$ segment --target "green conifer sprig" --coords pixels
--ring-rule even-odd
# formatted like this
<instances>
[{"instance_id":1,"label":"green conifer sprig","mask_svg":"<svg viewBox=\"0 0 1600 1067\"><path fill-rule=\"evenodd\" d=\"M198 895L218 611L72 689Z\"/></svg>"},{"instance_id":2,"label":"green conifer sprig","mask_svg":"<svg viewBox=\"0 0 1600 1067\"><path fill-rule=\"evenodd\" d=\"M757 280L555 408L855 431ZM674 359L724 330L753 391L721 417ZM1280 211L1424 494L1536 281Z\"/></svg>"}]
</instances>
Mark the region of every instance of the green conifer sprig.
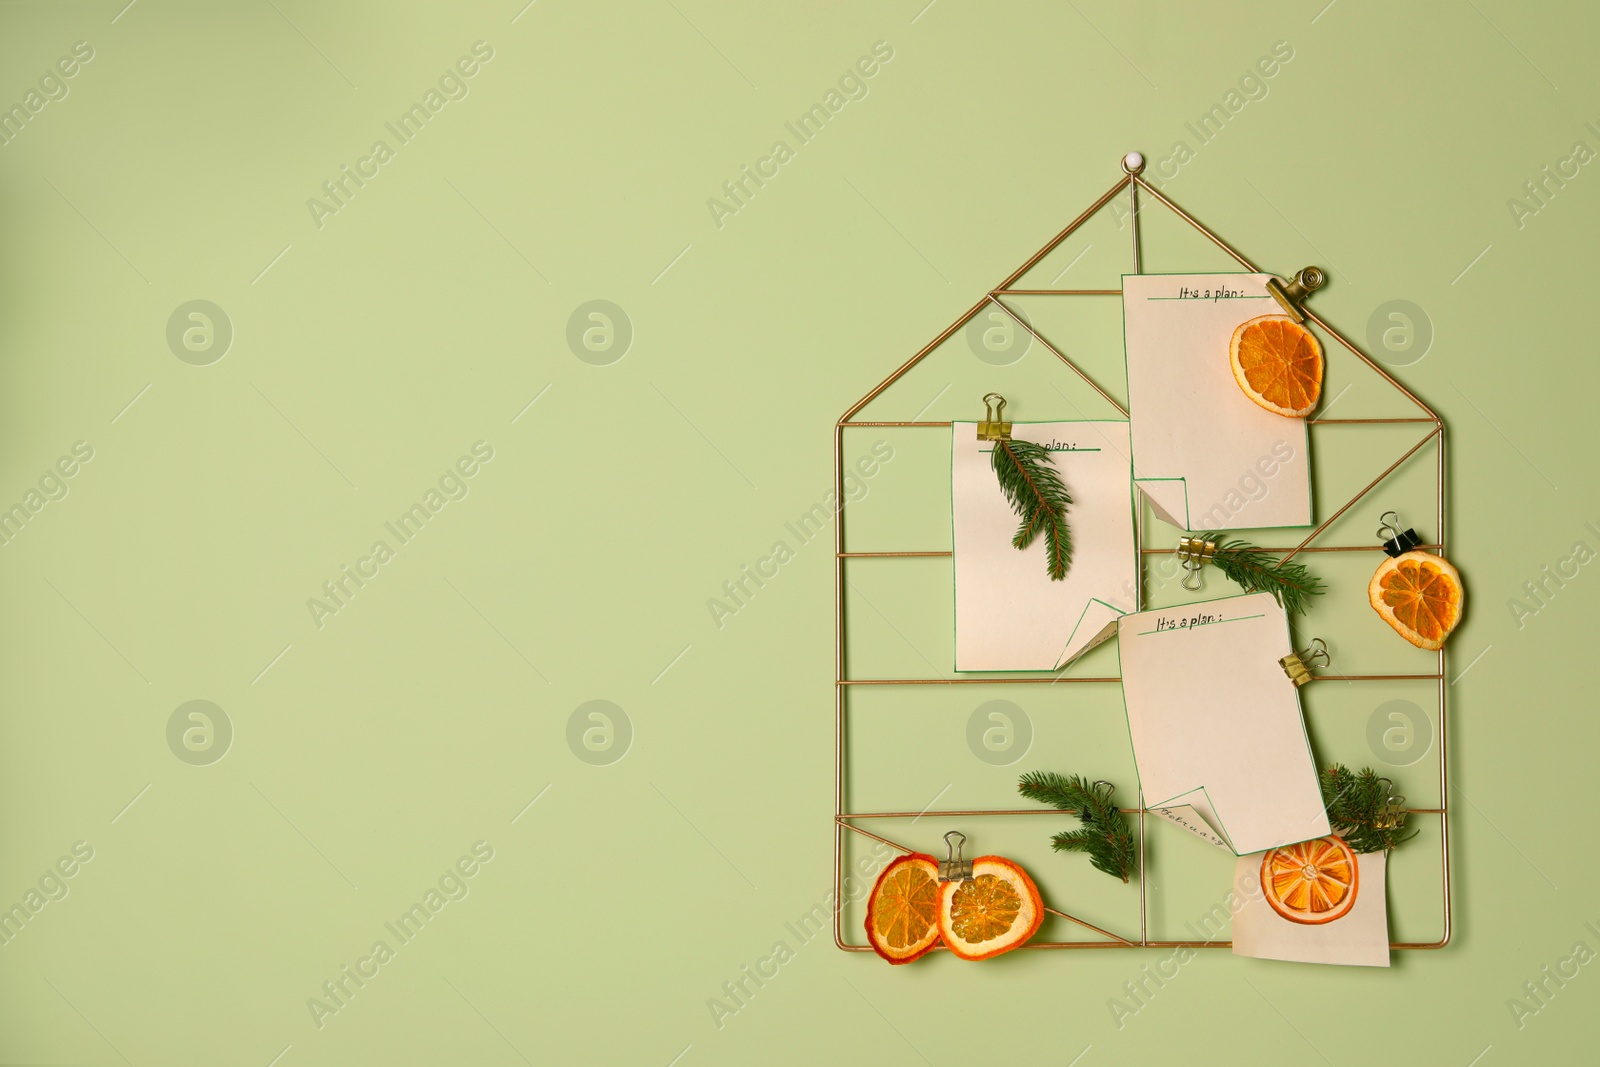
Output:
<instances>
[{"instance_id":1,"label":"green conifer sprig","mask_svg":"<svg viewBox=\"0 0 1600 1067\"><path fill-rule=\"evenodd\" d=\"M1223 541L1213 533L1210 538L1217 541L1217 548L1211 562L1228 578L1236 583L1248 593L1269 592L1289 613L1304 614L1310 597L1324 593L1322 581L1298 561L1285 562L1242 540ZM1190 536L1206 538L1204 534Z\"/></svg>"},{"instance_id":2,"label":"green conifer sprig","mask_svg":"<svg viewBox=\"0 0 1600 1067\"><path fill-rule=\"evenodd\" d=\"M1090 856L1092 866L1127 883L1136 868L1135 846L1130 824L1114 802L1114 788L1107 782L1092 783L1080 776L1065 776L1047 770L1023 774L1019 781L1019 792L1027 798L1051 805L1057 809L1076 812L1084 824L1083 828L1054 835L1052 840L1055 851L1085 852Z\"/></svg>"},{"instance_id":3,"label":"green conifer sprig","mask_svg":"<svg viewBox=\"0 0 1600 1067\"><path fill-rule=\"evenodd\" d=\"M1320 774L1321 789L1330 825L1356 853L1367 853L1390 850L1417 834L1416 830L1405 832L1406 812L1395 812L1393 826L1380 825L1382 810L1390 797L1394 785L1369 767L1353 773L1342 764L1334 764Z\"/></svg>"},{"instance_id":4,"label":"green conifer sprig","mask_svg":"<svg viewBox=\"0 0 1600 1067\"><path fill-rule=\"evenodd\" d=\"M1002 490L1022 521L1011 543L1019 550L1027 549L1040 534L1045 537L1047 552L1047 571L1052 580L1063 580L1071 563L1072 541L1066 518L1067 509L1073 502L1046 447L1033 442L1001 439L994 442L991 463Z\"/></svg>"}]
</instances>

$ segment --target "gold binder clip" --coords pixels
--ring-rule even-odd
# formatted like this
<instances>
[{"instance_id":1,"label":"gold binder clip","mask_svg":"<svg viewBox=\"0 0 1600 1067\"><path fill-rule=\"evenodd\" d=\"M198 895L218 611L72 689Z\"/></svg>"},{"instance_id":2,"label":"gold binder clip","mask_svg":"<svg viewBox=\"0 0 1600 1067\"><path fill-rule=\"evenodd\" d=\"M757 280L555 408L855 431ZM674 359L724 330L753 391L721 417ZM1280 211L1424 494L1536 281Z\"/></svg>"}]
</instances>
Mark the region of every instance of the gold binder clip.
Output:
<instances>
[{"instance_id":1,"label":"gold binder clip","mask_svg":"<svg viewBox=\"0 0 1600 1067\"><path fill-rule=\"evenodd\" d=\"M950 831L945 836L949 858L938 861L938 878L939 882L958 881L974 881L972 860L960 858L966 837L958 831Z\"/></svg>"},{"instance_id":2,"label":"gold binder clip","mask_svg":"<svg viewBox=\"0 0 1600 1067\"><path fill-rule=\"evenodd\" d=\"M1279 661L1286 674L1298 689L1313 679L1310 668L1315 667L1325 667L1331 665L1331 658L1322 639L1316 638L1312 640L1312 648L1296 653L1292 652Z\"/></svg>"},{"instance_id":3,"label":"gold binder clip","mask_svg":"<svg viewBox=\"0 0 1600 1067\"><path fill-rule=\"evenodd\" d=\"M1319 268L1311 266L1303 269L1287 282L1281 282L1275 278L1269 278L1265 283L1267 291L1273 296L1283 309L1297 324L1304 322L1305 317L1302 305L1306 298L1326 282L1325 273Z\"/></svg>"},{"instance_id":4,"label":"gold binder clip","mask_svg":"<svg viewBox=\"0 0 1600 1067\"><path fill-rule=\"evenodd\" d=\"M997 393L989 393L983 397L986 411L985 418L978 424L977 437L981 441L1011 440L1012 423L1001 421L1006 403L1005 399ZM997 401L997 405L991 409L991 401Z\"/></svg>"},{"instance_id":5,"label":"gold binder clip","mask_svg":"<svg viewBox=\"0 0 1600 1067\"><path fill-rule=\"evenodd\" d=\"M1397 557L1416 548L1422 542L1414 529L1400 530L1400 520L1396 512L1390 511L1383 513L1377 535L1383 541L1383 550L1391 557Z\"/></svg>"},{"instance_id":6,"label":"gold binder clip","mask_svg":"<svg viewBox=\"0 0 1600 1067\"><path fill-rule=\"evenodd\" d=\"M1184 567L1186 574L1181 583L1185 589L1193 591L1202 588L1202 582L1200 576L1201 567L1214 557L1217 547L1216 541L1186 536L1180 538L1177 551L1177 559Z\"/></svg>"},{"instance_id":7,"label":"gold binder clip","mask_svg":"<svg viewBox=\"0 0 1600 1067\"><path fill-rule=\"evenodd\" d=\"M1379 829L1394 829L1403 823L1405 815L1405 796L1393 793L1393 783L1386 778L1380 778L1387 786L1389 791L1384 802L1377 811L1374 820L1375 827Z\"/></svg>"}]
</instances>

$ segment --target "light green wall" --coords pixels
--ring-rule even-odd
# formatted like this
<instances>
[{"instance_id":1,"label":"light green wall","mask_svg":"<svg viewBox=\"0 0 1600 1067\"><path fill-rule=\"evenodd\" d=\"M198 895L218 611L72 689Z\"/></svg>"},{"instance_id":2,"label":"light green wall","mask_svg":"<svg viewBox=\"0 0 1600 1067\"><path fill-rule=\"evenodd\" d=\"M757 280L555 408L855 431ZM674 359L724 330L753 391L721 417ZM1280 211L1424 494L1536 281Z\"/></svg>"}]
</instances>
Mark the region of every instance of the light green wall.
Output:
<instances>
[{"instance_id":1,"label":"light green wall","mask_svg":"<svg viewBox=\"0 0 1600 1067\"><path fill-rule=\"evenodd\" d=\"M0 508L21 503L77 441L92 452L0 551L0 907L18 903L78 841L94 854L0 951L0 1062L113 1064L592 1063L1231 1063L1266 1052L1299 1062L1574 1063L1589 1058L1596 977L1586 965L1519 1027L1507 1002L1583 943L1600 951L1599 862L1577 829L1600 739L1588 680L1597 579L1588 565L1520 620L1507 601L1600 534L1592 430L1596 378L1590 309L1600 172L1590 163L1519 221L1507 202L1581 143L1600 151L1595 13L1580 3L929 4L497 3L98 2L0 5L0 106L18 102L81 40L93 53L0 151ZM832 529L807 545L786 529L829 492L833 421L1108 187L1128 149L1143 149L1168 193L1270 271L1322 264L1333 277L1313 306L1360 344L1387 301L1414 303L1435 335L1426 357L1380 352L1449 425L1450 554L1467 575L1470 613L1451 646L1451 817L1455 942L1444 952L1399 954L1391 971L1300 967L1202 953L1119 1028L1108 1002L1166 952L1023 952L977 967L940 954L897 970L790 930L830 892L833 736ZM1133 779L1114 689L1045 695L979 687L873 694L852 714L852 802L897 807L1010 805L1015 773L1037 766ZM938 561L852 565L852 668L887 675L948 669L948 567ZM971 420L983 389L1007 390L1016 419L1073 417L1082 394L1040 348L1005 369L978 360L959 335L875 412ZM947 448L937 431L898 431L850 526L853 548L947 548ZM1044 847L1053 819L960 823L981 851L1008 851L1031 867L1054 905L1128 928L1138 894ZM1393 768L1368 746L1368 726L1386 699L1432 700L1347 684L1308 690L1309 726L1322 758L1377 763L1422 807L1439 801L1429 760ZM1359 592L1376 558L1318 559L1334 589L1301 631L1331 637L1343 671L1427 665L1370 617ZM1221 896L1230 862L1170 828L1151 832L1151 923L1177 930ZM1437 821L1395 857L1391 911L1398 935L1437 937ZM1036 324L1084 362L1121 361L1115 298L1082 309L1038 306ZM1014 699L1034 723L1033 750L1013 766L982 763L965 739L973 708ZM1329 427L1314 437L1319 511L1361 486L1382 448ZM1127 266L1128 229L1110 214L1084 230L1061 284L1110 285ZM585 763L569 745L569 719L595 699L623 708L632 737L620 762ZM233 332L223 359L174 355L168 319L194 299L220 306ZM1214 251L1152 208L1143 242L1146 270L1215 268ZM386 130L480 40L492 54L408 144ZM575 350L568 319L593 299L620 306L632 328L623 359ZM1207 144L1188 129L1280 43L1291 55ZM464 855L468 888L407 945L386 930ZM220 762L184 762L184 711L193 699L221 707L233 735ZM382 939L394 956L319 1028L306 1002ZM877 46L873 76L808 144L786 129ZM720 627L707 603L782 539L793 559ZM337 612L315 620L306 602L384 539L394 554ZM452 499L405 545L386 529L481 442ZM707 1003L782 941L787 963L720 1027ZM393 152L334 215L306 204L383 139ZM1428 459L1379 503L1434 536ZM732 215L707 204L783 140L791 157ZM1357 384L1336 414L1383 399L1345 363L1330 363L1330 391ZM947 825L893 828L929 850ZM1350 543L1372 536L1365 510L1338 531ZM1116 669L1108 646L1080 670Z\"/></svg>"}]
</instances>

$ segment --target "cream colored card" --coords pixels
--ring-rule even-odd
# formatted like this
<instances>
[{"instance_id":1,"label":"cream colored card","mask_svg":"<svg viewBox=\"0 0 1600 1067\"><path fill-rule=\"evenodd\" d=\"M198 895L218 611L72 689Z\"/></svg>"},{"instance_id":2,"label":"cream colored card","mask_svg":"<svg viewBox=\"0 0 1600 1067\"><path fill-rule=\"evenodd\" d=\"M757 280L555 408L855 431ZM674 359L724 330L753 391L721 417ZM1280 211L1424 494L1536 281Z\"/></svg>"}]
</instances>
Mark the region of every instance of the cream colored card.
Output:
<instances>
[{"instance_id":1,"label":"cream colored card","mask_svg":"<svg viewBox=\"0 0 1600 1067\"><path fill-rule=\"evenodd\" d=\"M1235 382L1230 363L1230 342L1236 327L1249 319L1282 311L1265 289L1267 274L1123 275L1125 336L1134 473L1138 486L1164 520L1185 530L1238 529L1308 525L1312 521L1308 435L1304 420L1283 417L1257 406Z\"/></svg>"},{"instance_id":2,"label":"cream colored card","mask_svg":"<svg viewBox=\"0 0 1600 1067\"><path fill-rule=\"evenodd\" d=\"M975 422L954 422L952 450L952 506L955 590L955 671L1017 671L1057 669L1113 633L1117 619L1137 606L1138 566L1134 529L1127 422L1093 422L1013 423L1013 438L1046 445L1073 501L1067 515L1073 543L1071 563L1063 581L1050 580L1046 566L1046 547L1041 537L1023 551L1011 546L1019 520L1001 490L990 463L994 442L978 441Z\"/></svg>"},{"instance_id":3,"label":"cream colored card","mask_svg":"<svg viewBox=\"0 0 1600 1067\"><path fill-rule=\"evenodd\" d=\"M1217 831L1213 823L1215 815L1209 811L1209 805L1200 804L1197 797L1197 803L1150 808L1151 812L1188 831L1192 834L1224 850L1232 851L1227 842ZM1207 810L1202 814L1202 807Z\"/></svg>"},{"instance_id":4,"label":"cream colored card","mask_svg":"<svg viewBox=\"0 0 1600 1067\"><path fill-rule=\"evenodd\" d=\"M1292 651L1287 615L1270 594L1259 593L1125 615L1118 626L1123 688L1137 770L1148 808L1191 806L1241 856L1329 834L1315 763L1302 719L1298 692L1278 661Z\"/></svg>"},{"instance_id":5,"label":"cream colored card","mask_svg":"<svg viewBox=\"0 0 1600 1067\"><path fill-rule=\"evenodd\" d=\"M1236 861L1235 884L1241 906L1232 919L1232 942L1235 955L1299 962L1386 967L1390 966L1386 892L1386 852L1357 855L1357 897L1349 912L1336 920L1316 925L1296 923L1279 915L1267 901L1260 877L1263 855L1243 855Z\"/></svg>"}]
</instances>

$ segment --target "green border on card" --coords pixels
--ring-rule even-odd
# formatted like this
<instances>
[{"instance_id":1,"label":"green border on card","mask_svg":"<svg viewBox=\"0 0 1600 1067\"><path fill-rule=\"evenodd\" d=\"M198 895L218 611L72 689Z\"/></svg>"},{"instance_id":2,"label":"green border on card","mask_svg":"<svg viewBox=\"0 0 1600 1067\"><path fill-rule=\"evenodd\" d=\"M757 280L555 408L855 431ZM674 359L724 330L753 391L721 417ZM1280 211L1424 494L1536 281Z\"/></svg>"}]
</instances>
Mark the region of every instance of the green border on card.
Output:
<instances>
[{"instance_id":1,"label":"green border on card","mask_svg":"<svg viewBox=\"0 0 1600 1067\"><path fill-rule=\"evenodd\" d=\"M952 490L949 502L952 537L951 567L952 611L952 673L964 676L994 676L1018 673L1047 673L1065 670L1085 654L1114 635L1088 645L1068 663L1059 662L1047 667L987 671L979 670L962 670L954 664L957 653L954 622L959 610L954 574L956 549L954 533L953 492L954 460L954 435L958 426L977 426L977 421L951 421L950 484ZM1094 425L1102 423L1129 426L1128 420L1110 419L1049 419L1045 420L1013 420L1013 425L1075 424ZM1098 598L1090 597L1061 651L1070 644L1091 605L1098 602L1124 618L1128 613ZM1136 520L1131 526L1135 533L1133 548L1137 590L1134 597L1136 609L1142 598L1142 583L1138 581L1140 565ZM1130 428L1127 464L1130 503L1136 508L1136 487L1132 481L1131 434ZM1105 449L1074 449L1067 452L1101 452Z\"/></svg>"},{"instance_id":2,"label":"green border on card","mask_svg":"<svg viewBox=\"0 0 1600 1067\"><path fill-rule=\"evenodd\" d=\"M1238 852L1232 834L1228 830L1220 812L1212 801L1204 783L1186 790L1166 800L1145 800L1142 779L1138 772L1137 750L1132 738L1131 727L1131 716L1128 712L1125 682L1117 687L1123 703L1130 750L1134 756L1135 776L1139 778L1139 793L1142 807L1148 810L1155 807L1172 806L1177 798L1197 792L1203 792L1219 824L1222 832L1235 856L1255 854ZM1119 677L1125 677L1120 655L1121 624L1141 614L1191 609L1198 605L1211 604L1249 597L1266 597L1271 600L1271 593L1241 593L1211 600L1151 609L1125 615L1119 620L1118 639L1118 657ZM1293 696L1297 713L1297 721L1301 728L1301 738L1314 774L1318 772L1319 764L1309 738L1309 733L1305 724L1305 712L1301 701L1298 687L1293 687ZM1284 637L1287 647L1293 650L1293 637L1286 612L1279 607L1284 625ZM1311 840L1324 835L1318 834L1298 840ZM1320 778L1318 778L1318 793L1320 802ZM1298 842L1285 842L1277 847Z\"/></svg>"},{"instance_id":3,"label":"green border on card","mask_svg":"<svg viewBox=\"0 0 1600 1067\"><path fill-rule=\"evenodd\" d=\"M1124 316L1123 344L1125 380L1128 384L1128 399L1130 434L1130 455L1134 452L1131 426L1134 403L1128 367L1127 340L1127 279L1131 277L1220 276L1272 276L1268 272L1230 271L1198 272L1188 271L1156 272L1125 273L1121 275L1123 292ZM1309 517L1307 523L1275 526L1232 527L1239 529L1305 529L1315 524L1315 499L1309 425L1304 419L1294 420L1298 422L1302 431L1307 470L1307 508ZM1195 526L1188 496L1186 480L1181 477L1152 477L1139 479L1134 482L1176 480L1185 482L1185 530L1199 532L1201 528Z\"/></svg>"}]
</instances>

